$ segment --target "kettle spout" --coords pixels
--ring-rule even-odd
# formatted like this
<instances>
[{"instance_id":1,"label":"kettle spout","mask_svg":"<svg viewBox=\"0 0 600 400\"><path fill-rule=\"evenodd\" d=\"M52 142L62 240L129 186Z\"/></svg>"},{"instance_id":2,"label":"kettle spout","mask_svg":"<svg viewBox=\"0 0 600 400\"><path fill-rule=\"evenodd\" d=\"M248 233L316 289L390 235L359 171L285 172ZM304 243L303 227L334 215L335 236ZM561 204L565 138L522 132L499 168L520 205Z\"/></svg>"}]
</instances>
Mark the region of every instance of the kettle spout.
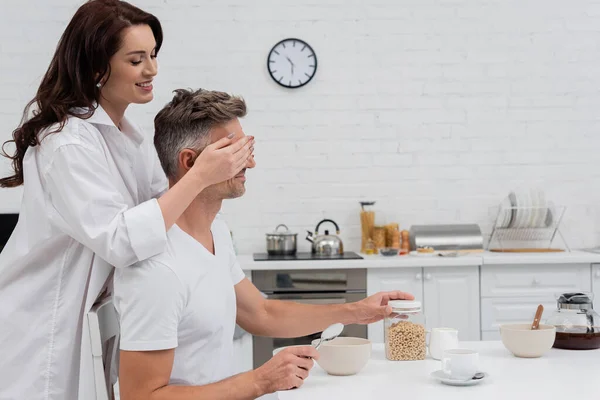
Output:
<instances>
[{"instance_id":1,"label":"kettle spout","mask_svg":"<svg viewBox=\"0 0 600 400\"><path fill-rule=\"evenodd\" d=\"M313 238L313 233L309 231L307 231L307 233L306 240L312 243L314 243Z\"/></svg>"}]
</instances>

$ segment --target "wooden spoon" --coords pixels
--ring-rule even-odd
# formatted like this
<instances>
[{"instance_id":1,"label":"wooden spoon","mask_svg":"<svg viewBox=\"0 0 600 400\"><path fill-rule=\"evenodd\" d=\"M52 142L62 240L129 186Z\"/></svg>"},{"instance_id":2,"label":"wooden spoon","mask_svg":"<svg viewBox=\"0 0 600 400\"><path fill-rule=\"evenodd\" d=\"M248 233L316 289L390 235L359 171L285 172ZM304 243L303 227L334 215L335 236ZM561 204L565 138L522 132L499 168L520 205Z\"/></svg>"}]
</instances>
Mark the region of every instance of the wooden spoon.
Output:
<instances>
[{"instance_id":1,"label":"wooden spoon","mask_svg":"<svg viewBox=\"0 0 600 400\"><path fill-rule=\"evenodd\" d=\"M543 306L540 304L537 309L532 325L531 329L534 330L538 330L541 318L543 311Z\"/></svg>"}]
</instances>

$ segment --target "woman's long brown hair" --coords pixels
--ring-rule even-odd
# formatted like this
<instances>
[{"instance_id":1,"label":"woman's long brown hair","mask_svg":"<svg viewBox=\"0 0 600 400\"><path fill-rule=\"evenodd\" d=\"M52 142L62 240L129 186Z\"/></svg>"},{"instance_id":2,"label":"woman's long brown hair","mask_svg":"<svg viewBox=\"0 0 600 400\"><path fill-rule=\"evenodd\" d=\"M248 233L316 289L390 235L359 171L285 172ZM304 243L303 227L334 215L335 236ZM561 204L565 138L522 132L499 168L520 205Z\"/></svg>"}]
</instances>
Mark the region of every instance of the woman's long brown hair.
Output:
<instances>
[{"instance_id":1,"label":"woman's long brown hair","mask_svg":"<svg viewBox=\"0 0 600 400\"><path fill-rule=\"evenodd\" d=\"M110 58L117 52L121 45L121 33L125 28L136 25L148 25L153 32L156 42L156 54L160 48L163 40L161 24L156 17L126 2L117 0L90 0L80 7L71 20L59 41L57 48L34 98L26 105L20 126L11 134L13 138L2 145L2 155L12 160L13 175L0 179L0 187L16 187L23 184L23 159L28 148L40 144L40 133L50 127L54 127L48 133L56 134L62 130L69 115L85 119L92 116L99 98L100 90L97 86L101 79L106 79L110 74ZM16 148L12 156L5 151L5 146L10 143L14 143ZM28 117L32 105L36 105L32 118ZM76 108L85 110L78 114Z\"/></svg>"}]
</instances>

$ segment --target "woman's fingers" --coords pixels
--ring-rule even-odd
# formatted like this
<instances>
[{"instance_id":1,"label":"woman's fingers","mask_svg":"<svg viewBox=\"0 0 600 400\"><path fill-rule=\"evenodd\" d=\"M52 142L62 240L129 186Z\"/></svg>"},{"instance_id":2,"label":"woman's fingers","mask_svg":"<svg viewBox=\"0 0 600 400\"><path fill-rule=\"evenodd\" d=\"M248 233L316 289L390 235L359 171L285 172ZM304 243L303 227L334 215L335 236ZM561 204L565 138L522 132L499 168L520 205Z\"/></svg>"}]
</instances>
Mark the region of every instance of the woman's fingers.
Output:
<instances>
[{"instance_id":1,"label":"woman's fingers","mask_svg":"<svg viewBox=\"0 0 600 400\"><path fill-rule=\"evenodd\" d=\"M233 136L230 135L228 136L220 139L216 142L211 144L206 147L210 147L214 149L221 149L226 147L230 145L233 141ZM238 140L234 145L239 142Z\"/></svg>"}]
</instances>

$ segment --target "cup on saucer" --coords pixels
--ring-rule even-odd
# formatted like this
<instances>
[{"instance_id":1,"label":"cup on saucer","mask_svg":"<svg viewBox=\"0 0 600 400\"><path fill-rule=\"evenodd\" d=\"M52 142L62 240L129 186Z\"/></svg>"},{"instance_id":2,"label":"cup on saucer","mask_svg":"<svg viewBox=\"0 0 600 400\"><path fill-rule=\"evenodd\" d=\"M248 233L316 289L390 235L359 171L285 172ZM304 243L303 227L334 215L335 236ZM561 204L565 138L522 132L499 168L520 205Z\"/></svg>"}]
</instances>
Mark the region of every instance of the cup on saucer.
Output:
<instances>
[{"instance_id":1,"label":"cup on saucer","mask_svg":"<svg viewBox=\"0 0 600 400\"><path fill-rule=\"evenodd\" d=\"M450 378L458 380L467 380L472 378L479 370L479 355L477 351L466 349L450 349L444 351L442 358L442 371Z\"/></svg>"},{"instance_id":2,"label":"cup on saucer","mask_svg":"<svg viewBox=\"0 0 600 400\"><path fill-rule=\"evenodd\" d=\"M478 373L479 369L479 355L476 351L465 349L450 349L443 352L442 361L442 369L432 373L431 376L443 383L456 386L469 386L477 384L486 378L487 374Z\"/></svg>"}]
</instances>

